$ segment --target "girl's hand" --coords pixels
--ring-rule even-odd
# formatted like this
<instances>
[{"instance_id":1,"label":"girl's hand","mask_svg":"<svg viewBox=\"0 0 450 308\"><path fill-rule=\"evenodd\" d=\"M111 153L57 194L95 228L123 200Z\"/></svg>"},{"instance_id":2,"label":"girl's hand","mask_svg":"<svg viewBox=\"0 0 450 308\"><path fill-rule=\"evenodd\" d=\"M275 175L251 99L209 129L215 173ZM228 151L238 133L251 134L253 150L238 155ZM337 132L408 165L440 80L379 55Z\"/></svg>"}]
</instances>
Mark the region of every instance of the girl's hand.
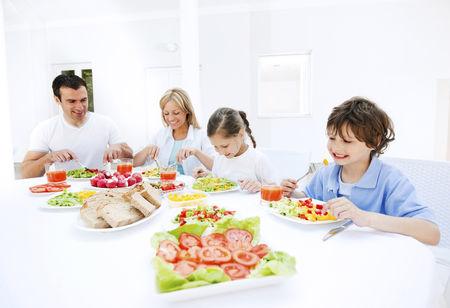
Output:
<instances>
[{"instance_id":1,"label":"girl's hand","mask_svg":"<svg viewBox=\"0 0 450 308\"><path fill-rule=\"evenodd\" d=\"M260 182L255 180L246 179L244 180L240 180L238 181L241 189L252 193L259 192L261 188L261 184Z\"/></svg>"},{"instance_id":2,"label":"girl's hand","mask_svg":"<svg viewBox=\"0 0 450 308\"><path fill-rule=\"evenodd\" d=\"M361 227L370 226L369 213L360 209L348 199L344 197L339 198L331 199L325 204L325 208L330 211L337 219L350 219L357 225Z\"/></svg>"},{"instance_id":3,"label":"girl's hand","mask_svg":"<svg viewBox=\"0 0 450 308\"><path fill-rule=\"evenodd\" d=\"M176 159L178 163L181 163L190 156L195 156L196 154L197 149L193 148L183 148L182 150L181 148L177 154Z\"/></svg>"},{"instance_id":4,"label":"girl's hand","mask_svg":"<svg viewBox=\"0 0 450 308\"><path fill-rule=\"evenodd\" d=\"M197 168L194 168L193 172L193 176L196 180L198 178L207 176L210 173L202 167L196 167Z\"/></svg>"},{"instance_id":5,"label":"girl's hand","mask_svg":"<svg viewBox=\"0 0 450 308\"><path fill-rule=\"evenodd\" d=\"M281 183L282 188L283 192L283 195L287 197L291 197L292 193L298 188L297 181L294 179L284 179Z\"/></svg>"},{"instance_id":6,"label":"girl's hand","mask_svg":"<svg viewBox=\"0 0 450 308\"><path fill-rule=\"evenodd\" d=\"M159 154L159 148L155 145L150 145L146 147L147 157L148 157L153 160L157 159Z\"/></svg>"}]
</instances>

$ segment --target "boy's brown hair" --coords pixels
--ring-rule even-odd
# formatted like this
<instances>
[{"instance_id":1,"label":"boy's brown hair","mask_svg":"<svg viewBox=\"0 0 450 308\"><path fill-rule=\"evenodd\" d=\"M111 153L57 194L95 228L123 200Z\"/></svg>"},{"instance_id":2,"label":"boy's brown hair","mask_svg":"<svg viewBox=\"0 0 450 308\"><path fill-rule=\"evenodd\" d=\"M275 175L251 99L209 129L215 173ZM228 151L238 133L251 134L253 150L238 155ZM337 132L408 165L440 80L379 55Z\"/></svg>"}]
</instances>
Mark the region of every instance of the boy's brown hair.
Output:
<instances>
[{"instance_id":1,"label":"boy's brown hair","mask_svg":"<svg viewBox=\"0 0 450 308\"><path fill-rule=\"evenodd\" d=\"M389 143L395 139L395 135L392 121L386 113L374 103L364 97L354 96L340 105L334 108L327 121L327 132L334 135L337 133L340 137L344 139L343 134L343 129L350 129L358 140L365 143L367 147L374 149L371 154L379 156L384 153Z\"/></svg>"}]
</instances>

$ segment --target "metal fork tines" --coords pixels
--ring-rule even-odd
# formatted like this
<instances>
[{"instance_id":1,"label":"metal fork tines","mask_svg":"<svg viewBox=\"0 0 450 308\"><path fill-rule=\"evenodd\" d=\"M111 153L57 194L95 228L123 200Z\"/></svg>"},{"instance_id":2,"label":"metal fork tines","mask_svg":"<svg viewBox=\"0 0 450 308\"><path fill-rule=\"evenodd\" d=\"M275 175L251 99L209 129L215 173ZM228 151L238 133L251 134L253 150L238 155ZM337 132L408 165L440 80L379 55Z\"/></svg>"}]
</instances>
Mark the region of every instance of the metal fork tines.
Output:
<instances>
[{"instance_id":1,"label":"metal fork tines","mask_svg":"<svg viewBox=\"0 0 450 308\"><path fill-rule=\"evenodd\" d=\"M344 223L337 227L332 229L325 234L322 240L325 241L329 239L331 237L343 231L351 225L353 224L353 221L349 219L346 219L346 221Z\"/></svg>"}]
</instances>

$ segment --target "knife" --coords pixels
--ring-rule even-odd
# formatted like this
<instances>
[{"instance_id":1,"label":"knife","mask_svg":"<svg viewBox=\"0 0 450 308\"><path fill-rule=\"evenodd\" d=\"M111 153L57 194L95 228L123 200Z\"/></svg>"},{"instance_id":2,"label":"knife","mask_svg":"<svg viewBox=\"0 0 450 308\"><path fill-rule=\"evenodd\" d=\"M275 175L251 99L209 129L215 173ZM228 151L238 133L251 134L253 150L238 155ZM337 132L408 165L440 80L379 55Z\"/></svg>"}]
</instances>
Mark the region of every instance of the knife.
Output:
<instances>
[{"instance_id":1,"label":"knife","mask_svg":"<svg viewBox=\"0 0 450 308\"><path fill-rule=\"evenodd\" d=\"M346 219L346 221L344 223L337 227L332 229L328 232L325 235L322 240L325 241L331 237L343 231L351 225L353 224L353 221L349 219Z\"/></svg>"}]
</instances>

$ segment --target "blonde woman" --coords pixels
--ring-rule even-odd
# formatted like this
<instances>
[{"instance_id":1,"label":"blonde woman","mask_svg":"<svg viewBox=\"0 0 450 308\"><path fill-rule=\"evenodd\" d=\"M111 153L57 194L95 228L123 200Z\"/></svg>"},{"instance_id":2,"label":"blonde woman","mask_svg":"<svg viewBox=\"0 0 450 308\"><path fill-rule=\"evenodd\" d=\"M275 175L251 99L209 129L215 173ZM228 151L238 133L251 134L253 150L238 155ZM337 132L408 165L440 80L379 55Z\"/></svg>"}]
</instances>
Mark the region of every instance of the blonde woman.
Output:
<instances>
[{"instance_id":1,"label":"blonde woman","mask_svg":"<svg viewBox=\"0 0 450 308\"><path fill-rule=\"evenodd\" d=\"M177 88L167 90L160 100L160 105L164 127L150 139L148 145L134 156L134 166L140 166L146 164L151 164L156 158L161 165L166 165L177 164L177 169L180 174L193 175L193 169L201 165L200 161L194 156L189 155L192 151L199 150L210 155L214 155L214 150L206 134L200 127L196 118L192 104L188 95L183 89Z\"/></svg>"}]
</instances>

